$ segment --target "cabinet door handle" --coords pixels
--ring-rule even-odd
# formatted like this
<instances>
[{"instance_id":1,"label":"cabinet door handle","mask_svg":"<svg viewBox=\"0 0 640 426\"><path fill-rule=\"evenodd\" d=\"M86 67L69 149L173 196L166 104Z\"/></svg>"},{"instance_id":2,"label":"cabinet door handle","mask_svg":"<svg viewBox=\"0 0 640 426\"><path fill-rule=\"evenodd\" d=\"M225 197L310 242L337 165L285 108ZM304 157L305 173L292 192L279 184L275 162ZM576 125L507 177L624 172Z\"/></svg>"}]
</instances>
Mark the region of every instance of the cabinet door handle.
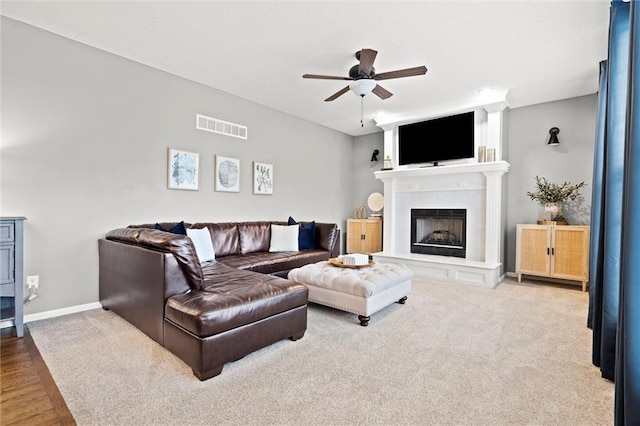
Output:
<instances>
[{"instance_id":1,"label":"cabinet door handle","mask_svg":"<svg viewBox=\"0 0 640 426\"><path fill-rule=\"evenodd\" d=\"M551 248L551 254L554 255L555 255L555 249L553 248Z\"/></svg>"},{"instance_id":2,"label":"cabinet door handle","mask_svg":"<svg viewBox=\"0 0 640 426\"><path fill-rule=\"evenodd\" d=\"M550 249L551 248L547 247L547 255L550 255Z\"/></svg>"}]
</instances>

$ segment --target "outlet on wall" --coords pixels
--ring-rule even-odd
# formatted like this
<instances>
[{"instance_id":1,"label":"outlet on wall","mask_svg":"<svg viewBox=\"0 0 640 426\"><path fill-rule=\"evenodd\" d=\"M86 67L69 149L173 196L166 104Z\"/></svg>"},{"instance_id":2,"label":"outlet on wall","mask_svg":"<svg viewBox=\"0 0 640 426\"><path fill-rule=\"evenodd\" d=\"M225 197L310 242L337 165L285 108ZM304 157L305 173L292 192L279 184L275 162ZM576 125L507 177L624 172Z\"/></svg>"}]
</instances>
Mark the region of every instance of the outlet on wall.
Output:
<instances>
[{"instance_id":1,"label":"outlet on wall","mask_svg":"<svg viewBox=\"0 0 640 426\"><path fill-rule=\"evenodd\" d=\"M39 276L37 275L33 276L27 276L26 278L27 288L30 289L38 289L39 287Z\"/></svg>"}]
</instances>

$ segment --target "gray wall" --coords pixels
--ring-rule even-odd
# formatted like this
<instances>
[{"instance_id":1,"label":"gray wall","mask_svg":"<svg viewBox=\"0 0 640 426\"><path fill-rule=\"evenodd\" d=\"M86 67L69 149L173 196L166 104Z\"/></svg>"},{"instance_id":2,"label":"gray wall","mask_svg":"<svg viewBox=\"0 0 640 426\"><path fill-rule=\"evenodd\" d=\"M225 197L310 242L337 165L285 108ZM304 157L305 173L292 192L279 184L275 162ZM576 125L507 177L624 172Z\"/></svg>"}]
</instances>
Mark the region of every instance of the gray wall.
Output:
<instances>
[{"instance_id":1,"label":"gray wall","mask_svg":"<svg viewBox=\"0 0 640 426\"><path fill-rule=\"evenodd\" d=\"M508 136L508 154L506 159L511 165L507 178L507 271L511 272L515 271L515 243L516 225L520 223L536 223L541 206L529 198L525 193L534 189L536 175L557 183L586 181L587 185L581 192L582 196L574 204L565 206L565 214L570 224L589 224L590 217L595 129L597 110L597 94L519 108L511 109L509 113ZM554 126L560 129L559 138L560 146L554 148L546 146L546 139L549 129Z\"/></svg>"},{"instance_id":2,"label":"gray wall","mask_svg":"<svg viewBox=\"0 0 640 426\"><path fill-rule=\"evenodd\" d=\"M338 222L343 230L354 209L365 204L369 193L383 191L383 184L372 175L382 167L383 133L354 138L178 77L2 17L2 142L0 160L0 215L27 215L25 274L40 275L40 296L26 308L28 314L97 301L98 282L97 239L110 229L134 223L176 220L205 221L286 219L289 214L297 219ZM536 174L557 181L591 181L597 97L593 95L510 110L505 129L505 158L512 166L506 177L507 229L505 244L508 272L515 269L515 224L535 223L540 207L526 196ZM200 153L200 191L167 190L167 147ZM215 153L241 160L241 193L220 193L213 190L213 161ZM248 126L250 135L247 141L199 131L194 128L196 112ZM251 164L252 160L274 164L274 195L268 196L252 195ZM572 224L588 224L592 188L585 188L580 205L566 213ZM544 144L549 127L559 126L561 146L552 150ZM372 168L369 160L374 149L380 149L380 162Z\"/></svg>"},{"instance_id":3,"label":"gray wall","mask_svg":"<svg viewBox=\"0 0 640 426\"><path fill-rule=\"evenodd\" d=\"M537 174L557 183L567 181L575 183L585 181L588 186L581 191L582 196L575 203L565 206L565 215L571 224L589 224L591 203L591 188L596 115L597 111L597 94L507 110L504 114L503 137L503 158L512 165L504 180L503 197L506 201L502 216L506 231L503 243L505 258L504 272L515 272L515 232L517 223L536 223L541 206L527 197L526 192L534 189L534 178ZM383 133L377 133L355 138L354 151L353 208L366 203L367 196L374 191L383 192L383 184L372 176L372 172L383 167L381 163L372 168L368 166L372 151L377 148L383 153ZM560 127L560 146L553 148L546 146L547 131L553 126Z\"/></svg>"},{"instance_id":4,"label":"gray wall","mask_svg":"<svg viewBox=\"0 0 640 426\"><path fill-rule=\"evenodd\" d=\"M6 18L2 18L2 145L0 165L1 215L25 215L25 275L40 275L40 296L27 307L26 313L35 313L98 301L98 269L97 240L109 230L135 223L171 220L201 221L284 220L290 215L299 220L338 222L342 229L355 204L351 193L353 174L353 137L323 127ZM198 191L167 190L167 147L200 153L200 186ZM241 159L240 193L214 192L213 163L215 154ZM195 130L196 112L248 126L249 140L243 140ZM251 173L252 160L274 164L274 195L252 195Z\"/></svg>"},{"instance_id":5,"label":"gray wall","mask_svg":"<svg viewBox=\"0 0 640 426\"><path fill-rule=\"evenodd\" d=\"M384 132L356 137L354 142L353 171L352 210L362 205L367 206L367 200L370 194L374 192L384 193L384 186L381 180L375 178L374 172L378 171L383 167L384 153ZM370 162L372 154L375 149L379 150L378 161L376 165ZM368 215L372 212L367 208Z\"/></svg>"}]
</instances>

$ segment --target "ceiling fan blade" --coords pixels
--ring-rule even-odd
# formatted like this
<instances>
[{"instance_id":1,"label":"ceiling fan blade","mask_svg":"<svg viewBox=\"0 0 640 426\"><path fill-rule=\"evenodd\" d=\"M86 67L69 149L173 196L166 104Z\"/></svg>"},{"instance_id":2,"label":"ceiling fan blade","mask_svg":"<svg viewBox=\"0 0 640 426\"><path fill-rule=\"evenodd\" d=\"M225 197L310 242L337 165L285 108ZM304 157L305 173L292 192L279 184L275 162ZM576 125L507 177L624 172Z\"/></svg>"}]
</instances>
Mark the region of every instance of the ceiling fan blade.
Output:
<instances>
[{"instance_id":1,"label":"ceiling fan blade","mask_svg":"<svg viewBox=\"0 0 640 426\"><path fill-rule=\"evenodd\" d=\"M327 102L335 100L337 98L350 90L349 86L347 86L332 95L326 99L325 98L325 102Z\"/></svg>"},{"instance_id":2,"label":"ceiling fan blade","mask_svg":"<svg viewBox=\"0 0 640 426\"><path fill-rule=\"evenodd\" d=\"M306 78L316 79L337 80L353 80L352 78L348 77L329 76L323 75L309 74L305 74L301 77Z\"/></svg>"},{"instance_id":3,"label":"ceiling fan blade","mask_svg":"<svg viewBox=\"0 0 640 426\"><path fill-rule=\"evenodd\" d=\"M423 75L427 72L427 68L424 66L415 67L399 70L381 73L375 75L372 79L379 80L384 80L397 78L408 77L412 76Z\"/></svg>"},{"instance_id":4,"label":"ceiling fan blade","mask_svg":"<svg viewBox=\"0 0 640 426\"><path fill-rule=\"evenodd\" d=\"M360 52L360 61L359 65L358 70L359 75L363 75L370 76L372 72L373 68L373 64L377 54L377 51L370 49L362 49Z\"/></svg>"},{"instance_id":5,"label":"ceiling fan blade","mask_svg":"<svg viewBox=\"0 0 640 426\"><path fill-rule=\"evenodd\" d=\"M372 91L375 94L379 97L384 100L389 98L389 97L393 96L393 94L379 85L376 85Z\"/></svg>"}]
</instances>

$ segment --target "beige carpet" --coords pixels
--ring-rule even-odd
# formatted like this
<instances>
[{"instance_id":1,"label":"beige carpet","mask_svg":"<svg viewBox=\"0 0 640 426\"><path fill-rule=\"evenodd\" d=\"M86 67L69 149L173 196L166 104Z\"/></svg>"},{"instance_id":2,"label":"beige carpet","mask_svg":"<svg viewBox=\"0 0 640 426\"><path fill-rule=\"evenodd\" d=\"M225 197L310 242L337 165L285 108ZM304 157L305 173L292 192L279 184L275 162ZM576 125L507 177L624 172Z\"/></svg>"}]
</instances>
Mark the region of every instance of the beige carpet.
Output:
<instances>
[{"instance_id":1,"label":"beige carpet","mask_svg":"<svg viewBox=\"0 0 640 426\"><path fill-rule=\"evenodd\" d=\"M373 316L369 327L359 327L356 316L311 304L306 336L297 342L283 341L226 365L221 375L201 383L186 365L112 312L97 310L29 323L31 333L78 424L461 424L494 425L501 424L612 425L614 389L591 363L591 331L585 327L588 297L576 287L563 287L546 284L518 284L508 279L493 290L415 279L406 305L395 304Z\"/></svg>"}]
</instances>

